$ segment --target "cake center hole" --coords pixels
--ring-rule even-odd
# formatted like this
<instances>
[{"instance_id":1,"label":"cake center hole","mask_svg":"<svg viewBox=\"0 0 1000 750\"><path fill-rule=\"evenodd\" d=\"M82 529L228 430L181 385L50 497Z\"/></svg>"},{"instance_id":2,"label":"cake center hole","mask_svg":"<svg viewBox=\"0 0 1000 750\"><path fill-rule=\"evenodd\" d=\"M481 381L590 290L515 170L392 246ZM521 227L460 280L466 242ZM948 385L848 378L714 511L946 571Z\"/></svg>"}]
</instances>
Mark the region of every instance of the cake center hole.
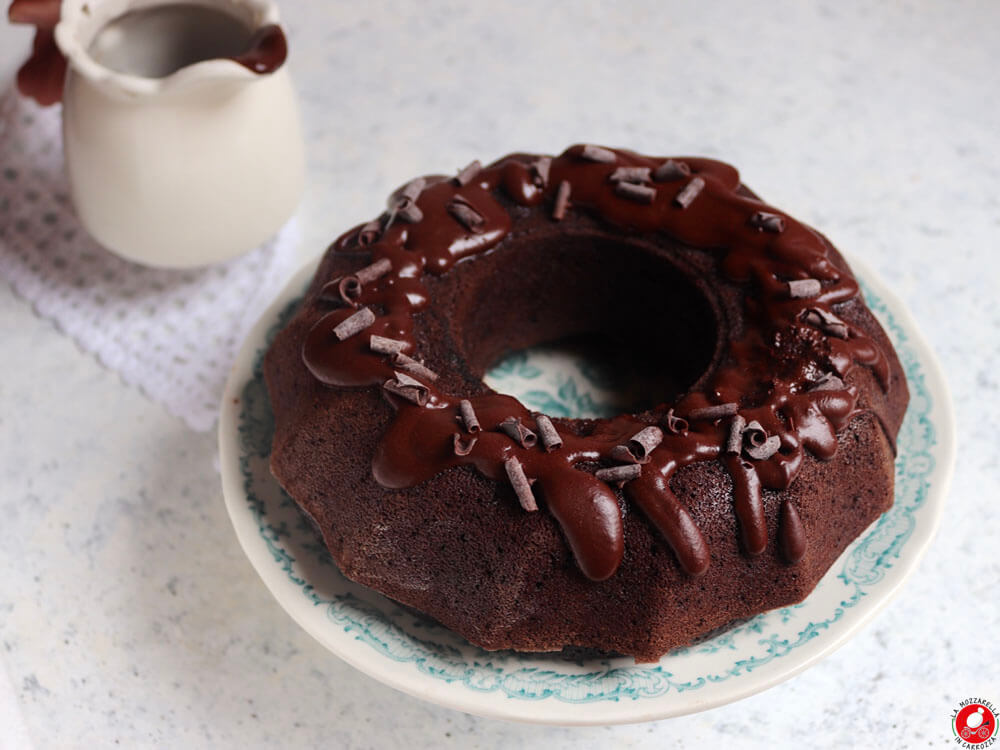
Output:
<instances>
[{"instance_id":1,"label":"cake center hole","mask_svg":"<svg viewBox=\"0 0 1000 750\"><path fill-rule=\"evenodd\" d=\"M515 396L530 409L554 416L577 418L606 417L627 412L637 412L674 401L696 383L711 364L718 342L717 319L712 305L693 279L693 273L684 271L655 246L611 236L557 234L545 239L519 242L469 266L470 284L476 291L462 327L467 360L492 389Z\"/></svg>"}]
</instances>

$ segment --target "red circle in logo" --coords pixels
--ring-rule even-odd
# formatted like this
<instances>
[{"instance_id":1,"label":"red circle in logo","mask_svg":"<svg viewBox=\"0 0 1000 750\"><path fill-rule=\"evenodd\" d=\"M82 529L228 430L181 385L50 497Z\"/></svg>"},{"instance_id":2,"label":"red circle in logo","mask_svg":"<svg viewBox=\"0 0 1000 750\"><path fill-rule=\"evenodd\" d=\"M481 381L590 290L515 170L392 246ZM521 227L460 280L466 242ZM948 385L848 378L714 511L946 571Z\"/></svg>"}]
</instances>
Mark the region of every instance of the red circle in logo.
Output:
<instances>
[{"instance_id":1,"label":"red circle in logo","mask_svg":"<svg viewBox=\"0 0 1000 750\"><path fill-rule=\"evenodd\" d=\"M991 739L997 733L997 716L989 707L981 703L973 702L959 710L954 720L954 729L956 733L962 740L970 745L979 745Z\"/></svg>"}]
</instances>

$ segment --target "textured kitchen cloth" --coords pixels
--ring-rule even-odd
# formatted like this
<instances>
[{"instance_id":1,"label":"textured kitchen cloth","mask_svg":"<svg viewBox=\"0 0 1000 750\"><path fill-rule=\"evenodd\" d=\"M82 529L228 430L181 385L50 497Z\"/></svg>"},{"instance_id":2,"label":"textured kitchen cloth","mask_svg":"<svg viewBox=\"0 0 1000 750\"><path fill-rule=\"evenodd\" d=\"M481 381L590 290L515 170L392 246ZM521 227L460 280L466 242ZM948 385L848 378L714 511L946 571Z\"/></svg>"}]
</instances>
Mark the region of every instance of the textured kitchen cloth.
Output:
<instances>
[{"instance_id":1,"label":"textured kitchen cloth","mask_svg":"<svg viewBox=\"0 0 1000 750\"><path fill-rule=\"evenodd\" d=\"M91 240L73 213L64 167L60 135L61 107L42 108L17 94L12 88L0 98L0 273L40 316L50 320L82 348L196 430L205 431L214 425L226 377L244 336L296 265L297 234L293 221L267 243L234 260L203 269L179 271L151 269L118 258Z\"/></svg>"}]
</instances>

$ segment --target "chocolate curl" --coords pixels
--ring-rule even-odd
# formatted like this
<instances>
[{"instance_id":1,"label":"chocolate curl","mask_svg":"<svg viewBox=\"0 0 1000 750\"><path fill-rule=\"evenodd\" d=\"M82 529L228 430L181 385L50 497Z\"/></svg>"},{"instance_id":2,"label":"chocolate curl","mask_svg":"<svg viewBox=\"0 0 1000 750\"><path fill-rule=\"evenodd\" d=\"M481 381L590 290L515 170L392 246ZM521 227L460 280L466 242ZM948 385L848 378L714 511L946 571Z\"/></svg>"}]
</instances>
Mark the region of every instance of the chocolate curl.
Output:
<instances>
[{"instance_id":1,"label":"chocolate curl","mask_svg":"<svg viewBox=\"0 0 1000 750\"><path fill-rule=\"evenodd\" d=\"M356 276L344 276L338 283L338 292L344 302L352 305L360 296L362 289L362 281Z\"/></svg>"},{"instance_id":2,"label":"chocolate curl","mask_svg":"<svg viewBox=\"0 0 1000 750\"><path fill-rule=\"evenodd\" d=\"M848 339L849 331L847 324L843 320L821 308L808 308L801 314L801 318L804 322L817 328L832 336L844 339Z\"/></svg>"},{"instance_id":3,"label":"chocolate curl","mask_svg":"<svg viewBox=\"0 0 1000 750\"><path fill-rule=\"evenodd\" d=\"M393 216L412 224L419 223L423 217L423 213L412 199L403 196L393 209Z\"/></svg>"},{"instance_id":4,"label":"chocolate curl","mask_svg":"<svg viewBox=\"0 0 1000 750\"><path fill-rule=\"evenodd\" d=\"M485 219L466 199L461 196L455 196L447 205L447 212L468 230L477 233L481 232L485 223Z\"/></svg>"},{"instance_id":5,"label":"chocolate curl","mask_svg":"<svg viewBox=\"0 0 1000 750\"><path fill-rule=\"evenodd\" d=\"M581 158L591 161L602 163L614 163L617 159L615 153L607 149L597 146L588 144L584 146L580 154Z\"/></svg>"},{"instance_id":6,"label":"chocolate curl","mask_svg":"<svg viewBox=\"0 0 1000 750\"><path fill-rule=\"evenodd\" d=\"M391 271L392 267L391 261L387 258L383 258L361 269L354 274L356 278L362 285L370 283L379 279Z\"/></svg>"},{"instance_id":7,"label":"chocolate curl","mask_svg":"<svg viewBox=\"0 0 1000 750\"><path fill-rule=\"evenodd\" d=\"M373 334L370 338L369 345L371 350L380 354L391 355L396 355L410 346L407 342L394 339L388 338Z\"/></svg>"},{"instance_id":8,"label":"chocolate curl","mask_svg":"<svg viewBox=\"0 0 1000 750\"><path fill-rule=\"evenodd\" d=\"M656 196L656 189L652 187L628 182L616 182L614 192L619 196L638 203L649 204L653 202Z\"/></svg>"},{"instance_id":9,"label":"chocolate curl","mask_svg":"<svg viewBox=\"0 0 1000 750\"><path fill-rule=\"evenodd\" d=\"M482 429L476 414L470 401L466 399L462 399L459 404L459 410L461 419L467 432L472 433L477 433Z\"/></svg>"},{"instance_id":10,"label":"chocolate curl","mask_svg":"<svg viewBox=\"0 0 1000 750\"><path fill-rule=\"evenodd\" d=\"M537 435L532 431L524 426L518 418L512 416L503 420L499 426L500 430L517 442L521 447L528 448L534 447L537 442Z\"/></svg>"},{"instance_id":11,"label":"chocolate curl","mask_svg":"<svg viewBox=\"0 0 1000 750\"><path fill-rule=\"evenodd\" d=\"M825 373L820 379L808 385L807 392L827 391L838 390L846 390L847 386L840 377L832 373Z\"/></svg>"},{"instance_id":12,"label":"chocolate curl","mask_svg":"<svg viewBox=\"0 0 1000 750\"><path fill-rule=\"evenodd\" d=\"M594 475L596 478L609 484L616 484L620 487L627 482L638 478L641 474L641 466L635 463L599 469Z\"/></svg>"},{"instance_id":13,"label":"chocolate curl","mask_svg":"<svg viewBox=\"0 0 1000 750\"><path fill-rule=\"evenodd\" d=\"M526 476L520 462L514 457L510 457L505 460L504 465L508 478L523 509L529 512L537 511L538 507L531 489L531 481Z\"/></svg>"},{"instance_id":14,"label":"chocolate curl","mask_svg":"<svg viewBox=\"0 0 1000 750\"><path fill-rule=\"evenodd\" d=\"M650 167L633 167L621 166L616 168L609 178L613 182L622 182L642 184L650 181Z\"/></svg>"},{"instance_id":15,"label":"chocolate curl","mask_svg":"<svg viewBox=\"0 0 1000 750\"><path fill-rule=\"evenodd\" d=\"M426 186L426 178L420 177L410 181L410 182L405 185L399 194L401 198L414 202L423 191Z\"/></svg>"},{"instance_id":16,"label":"chocolate curl","mask_svg":"<svg viewBox=\"0 0 1000 750\"><path fill-rule=\"evenodd\" d=\"M397 352L392 357L393 365L400 370L408 374L425 380L436 381L439 377L437 373L427 367L422 363L410 357L402 352Z\"/></svg>"},{"instance_id":17,"label":"chocolate curl","mask_svg":"<svg viewBox=\"0 0 1000 750\"><path fill-rule=\"evenodd\" d=\"M458 186L463 187L469 184L482 169L482 165L478 160L474 160L459 171L453 180Z\"/></svg>"},{"instance_id":18,"label":"chocolate curl","mask_svg":"<svg viewBox=\"0 0 1000 750\"><path fill-rule=\"evenodd\" d=\"M538 414L535 419L538 430L543 446L547 452L552 452L561 447L563 443L562 439L555 428L549 417L543 414Z\"/></svg>"},{"instance_id":19,"label":"chocolate curl","mask_svg":"<svg viewBox=\"0 0 1000 750\"><path fill-rule=\"evenodd\" d=\"M549 157L540 157L531 164L531 169L534 179L534 183L539 187L544 187L548 184L552 159Z\"/></svg>"},{"instance_id":20,"label":"chocolate curl","mask_svg":"<svg viewBox=\"0 0 1000 750\"><path fill-rule=\"evenodd\" d=\"M362 246L368 246L375 243L381 238L382 232L382 223L378 220L373 220L362 226L358 233L357 238L358 243Z\"/></svg>"},{"instance_id":21,"label":"chocolate curl","mask_svg":"<svg viewBox=\"0 0 1000 750\"><path fill-rule=\"evenodd\" d=\"M760 211L755 213L750 217L749 222L750 226L760 231L766 231L772 233L780 233L784 231L785 227L785 222L782 216L772 213Z\"/></svg>"},{"instance_id":22,"label":"chocolate curl","mask_svg":"<svg viewBox=\"0 0 1000 750\"><path fill-rule=\"evenodd\" d=\"M655 181L660 182L675 181L690 176L691 172L690 168L686 163L676 161L672 159L668 159L657 167L652 176Z\"/></svg>"},{"instance_id":23,"label":"chocolate curl","mask_svg":"<svg viewBox=\"0 0 1000 750\"><path fill-rule=\"evenodd\" d=\"M683 210L691 205L705 187L705 183L703 179L699 177L693 177L678 193L674 199L674 203Z\"/></svg>"},{"instance_id":24,"label":"chocolate curl","mask_svg":"<svg viewBox=\"0 0 1000 750\"><path fill-rule=\"evenodd\" d=\"M780 437L776 435L769 437L760 445L751 445L745 448L745 453L750 457L756 460L766 460L773 456L780 449Z\"/></svg>"},{"instance_id":25,"label":"chocolate curl","mask_svg":"<svg viewBox=\"0 0 1000 750\"><path fill-rule=\"evenodd\" d=\"M747 424L743 432L743 441L751 447L756 448L763 446L768 438L767 433L761 424L756 419Z\"/></svg>"},{"instance_id":26,"label":"chocolate curl","mask_svg":"<svg viewBox=\"0 0 1000 750\"><path fill-rule=\"evenodd\" d=\"M737 455L742 451L743 440L743 436L746 425L746 419L738 414L731 419L728 437L725 450L726 453Z\"/></svg>"},{"instance_id":27,"label":"chocolate curl","mask_svg":"<svg viewBox=\"0 0 1000 750\"><path fill-rule=\"evenodd\" d=\"M821 284L817 279L807 278L809 279L794 280L787 282L789 296L793 299L810 298L818 296L822 289Z\"/></svg>"},{"instance_id":28,"label":"chocolate curl","mask_svg":"<svg viewBox=\"0 0 1000 750\"><path fill-rule=\"evenodd\" d=\"M699 408L691 411L688 416L690 420L702 419L709 420L713 420L725 417L735 416L738 411L738 404L734 402L729 402L722 404Z\"/></svg>"},{"instance_id":29,"label":"chocolate curl","mask_svg":"<svg viewBox=\"0 0 1000 750\"><path fill-rule=\"evenodd\" d=\"M629 464L634 463L636 464L640 462L625 445L615 445L610 452L610 457L615 460L620 462Z\"/></svg>"},{"instance_id":30,"label":"chocolate curl","mask_svg":"<svg viewBox=\"0 0 1000 750\"><path fill-rule=\"evenodd\" d=\"M571 186L568 181L564 180L560 182L557 191L552 213L552 218L557 221L561 221L565 217L567 209L569 205L569 201L571 190Z\"/></svg>"},{"instance_id":31,"label":"chocolate curl","mask_svg":"<svg viewBox=\"0 0 1000 750\"><path fill-rule=\"evenodd\" d=\"M648 463L650 453L663 441L663 433L660 428L653 426L648 426L632 436L626 444L617 446L612 451L612 456L618 460L622 460L629 463Z\"/></svg>"},{"instance_id":32,"label":"chocolate curl","mask_svg":"<svg viewBox=\"0 0 1000 750\"><path fill-rule=\"evenodd\" d=\"M339 341L343 341L359 333L372 325L375 321L375 316L371 309L366 307L359 310L341 322L333 329L333 333Z\"/></svg>"},{"instance_id":33,"label":"chocolate curl","mask_svg":"<svg viewBox=\"0 0 1000 750\"><path fill-rule=\"evenodd\" d=\"M327 283L321 290L319 295L322 300L339 304L345 304L352 307L357 307L357 300L360 296L362 290L360 281L354 276L346 276Z\"/></svg>"},{"instance_id":34,"label":"chocolate curl","mask_svg":"<svg viewBox=\"0 0 1000 750\"><path fill-rule=\"evenodd\" d=\"M383 385L384 390L419 406L423 406L427 403L428 395L428 390L427 386L406 374L401 372L395 372L395 379L386 381Z\"/></svg>"},{"instance_id":35,"label":"chocolate curl","mask_svg":"<svg viewBox=\"0 0 1000 750\"><path fill-rule=\"evenodd\" d=\"M456 456L463 457L470 454L477 441L476 437L465 438L458 433L453 433L453 451Z\"/></svg>"},{"instance_id":36,"label":"chocolate curl","mask_svg":"<svg viewBox=\"0 0 1000 750\"><path fill-rule=\"evenodd\" d=\"M687 419L676 416L672 407L671 407L660 421L660 425L666 429L671 433L677 435L688 432L689 426Z\"/></svg>"}]
</instances>

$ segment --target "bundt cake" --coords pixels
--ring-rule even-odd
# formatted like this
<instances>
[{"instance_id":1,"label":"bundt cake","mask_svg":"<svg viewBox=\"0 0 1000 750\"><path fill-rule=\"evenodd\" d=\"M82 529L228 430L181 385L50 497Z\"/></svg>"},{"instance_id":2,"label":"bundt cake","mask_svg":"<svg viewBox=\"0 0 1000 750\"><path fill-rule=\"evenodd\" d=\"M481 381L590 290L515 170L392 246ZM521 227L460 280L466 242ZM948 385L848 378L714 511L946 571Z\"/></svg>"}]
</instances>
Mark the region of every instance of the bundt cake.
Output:
<instances>
[{"instance_id":1,"label":"bundt cake","mask_svg":"<svg viewBox=\"0 0 1000 750\"><path fill-rule=\"evenodd\" d=\"M483 648L549 652L576 646L651 660L736 620L804 599L846 546L893 503L894 441L908 401L906 381L891 343L865 304L846 261L821 234L757 199L730 165L703 158L653 158L591 145L575 145L556 158L514 153L485 168L475 161L456 175L415 178L391 195L386 213L345 233L327 251L296 315L267 351L264 368L275 421L271 471L321 532L333 558L345 576L425 613ZM626 366L657 375L658 390L633 412L605 419L565 419L531 412L515 398L492 391L481 378L506 352L578 335L613 342L626 353Z\"/></svg>"}]
</instances>

